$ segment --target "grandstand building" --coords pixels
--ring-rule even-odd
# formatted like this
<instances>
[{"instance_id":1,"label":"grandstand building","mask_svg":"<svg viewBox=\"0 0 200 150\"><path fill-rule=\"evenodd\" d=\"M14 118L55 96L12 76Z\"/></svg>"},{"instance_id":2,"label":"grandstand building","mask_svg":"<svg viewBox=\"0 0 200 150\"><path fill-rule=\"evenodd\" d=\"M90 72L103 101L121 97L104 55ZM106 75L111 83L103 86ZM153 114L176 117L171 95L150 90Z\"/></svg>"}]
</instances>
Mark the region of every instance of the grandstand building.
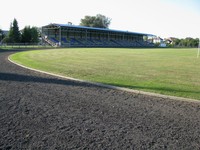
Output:
<instances>
[{"instance_id":1,"label":"grandstand building","mask_svg":"<svg viewBox=\"0 0 200 150\"><path fill-rule=\"evenodd\" d=\"M48 24L50 25L43 26L42 29L42 37L43 41L53 46L64 47L154 47L153 43L147 42L149 41L144 41L144 37L152 36L154 35L141 33L115 30L99 28L88 27L71 25L72 24Z\"/></svg>"}]
</instances>

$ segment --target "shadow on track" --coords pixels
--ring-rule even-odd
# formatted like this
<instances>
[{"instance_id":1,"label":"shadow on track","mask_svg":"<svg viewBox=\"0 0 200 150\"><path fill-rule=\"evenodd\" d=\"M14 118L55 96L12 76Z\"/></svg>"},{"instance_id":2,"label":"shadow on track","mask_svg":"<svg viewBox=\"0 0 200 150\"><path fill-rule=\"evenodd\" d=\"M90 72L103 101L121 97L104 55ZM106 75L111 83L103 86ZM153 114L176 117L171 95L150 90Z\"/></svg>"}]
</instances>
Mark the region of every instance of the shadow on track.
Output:
<instances>
[{"instance_id":1,"label":"shadow on track","mask_svg":"<svg viewBox=\"0 0 200 150\"><path fill-rule=\"evenodd\" d=\"M47 78L32 76L18 74L8 73L4 73L0 72L0 80L4 81L8 81L25 82L31 82L38 83L53 84L69 86L79 86L86 87L84 86L91 87L105 88L107 87L103 87L96 85L89 84L87 83L74 81L65 79L53 78ZM197 94L198 93L200 92L191 91L181 90L171 88L161 87L157 88L145 87L134 86L122 85L118 85L114 84L114 86L123 87L131 89L144 89L155 90L175 92L193 93Z\"/></svg>"},{"instance_id":2,"label":"shadow on track","mask_svg":"<svg viewBox=\"0 0 200 150\"><path fill-rule=\"evenodd\" d=\"M97 87L97 86L85 83L79 82L76 81L76 82L69 80L65 80L53 78L47 78L32 76L23 75L19 74L8 73L4 73L0 72L0 80L4 81L8 81L25 82L30 82L39 83L54 84L70 86L82 86L86 87L84 86L91 87ZM99 86L98 87L99 89Z\"/></svg>"},{"instance_id":3,"label":"shadow on track","mask_svg":"<svg viewBox=\"0 0 200 150\"><path fill-rule=\"evenodd\" d=\"M23 49L19 50L12 49L14 50L12 50L0 49L0 53L11 53L24 51L26 50L21 50Z\"/></svg>"}]
</instances>

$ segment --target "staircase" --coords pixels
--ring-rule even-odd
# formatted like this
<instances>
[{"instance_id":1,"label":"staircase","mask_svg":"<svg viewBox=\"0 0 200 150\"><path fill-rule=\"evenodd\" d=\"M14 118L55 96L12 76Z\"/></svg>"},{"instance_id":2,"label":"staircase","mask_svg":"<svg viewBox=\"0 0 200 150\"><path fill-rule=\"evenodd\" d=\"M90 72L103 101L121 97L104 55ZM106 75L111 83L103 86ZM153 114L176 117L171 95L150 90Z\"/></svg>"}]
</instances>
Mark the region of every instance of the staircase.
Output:
<instances>
[{"instance_id":1,"label":"staircase","mask_svg":"<svg viewBox=\"0 0 200 150\"><path fill-rule=\"evenodd\" d=\"M51 41L53 40L48 39L46 35L43 34L42 36L42 40L49 45L51 45L53 47L59 47L59 43L55 42Z\"/></svg>"}]
</instances>

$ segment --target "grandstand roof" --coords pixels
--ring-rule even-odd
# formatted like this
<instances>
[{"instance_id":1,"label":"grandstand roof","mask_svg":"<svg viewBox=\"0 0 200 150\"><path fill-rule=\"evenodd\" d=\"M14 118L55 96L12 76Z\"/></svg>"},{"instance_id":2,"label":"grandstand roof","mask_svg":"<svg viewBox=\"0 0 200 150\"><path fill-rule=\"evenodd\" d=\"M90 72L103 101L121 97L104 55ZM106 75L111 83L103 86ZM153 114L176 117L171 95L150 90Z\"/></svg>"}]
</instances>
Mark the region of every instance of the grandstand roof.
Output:
<instances>
[{"instance_id":1,"label":"grandstand roof","mask_svg":"<svg viewBox=\"0 0 200 150\"><path fill-rule=\"evenodd\" d=\"M110 32L120 33L133 34L147 36L155 36L151 34L142 33L134 32L124 31L111 29L101 28L88 27L84 26L80 26L67 24L62 24L52 23L50 24L42 27L45 28L56 28L60 27L67 28L82 29L91 30L101 31Z\"/></svg>"}]
</instances>

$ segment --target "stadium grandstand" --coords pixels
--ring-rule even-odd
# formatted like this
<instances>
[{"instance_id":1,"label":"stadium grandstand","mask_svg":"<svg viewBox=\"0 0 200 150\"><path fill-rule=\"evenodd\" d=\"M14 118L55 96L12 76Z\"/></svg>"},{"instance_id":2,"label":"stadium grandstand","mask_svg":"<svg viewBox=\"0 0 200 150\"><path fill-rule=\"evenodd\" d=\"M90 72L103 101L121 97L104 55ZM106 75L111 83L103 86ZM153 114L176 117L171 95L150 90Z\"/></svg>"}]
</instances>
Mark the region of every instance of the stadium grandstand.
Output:
<instances>
[{"instance_id":1,"label":"stadium grandstand","mask_svg":"<svg viewBox=\"0 0 200 150\"><path fill-rule=\"evenodd\" d=\"M42 29L42 38L43 42L45 42L53 46L58 47L153 47L154 45L152 42L146 41L145 42L144 37L151 37L154 35L148 34L140 33L125 31L106 29L81 26L77 26L68 24L48 24L50 25L43 26Z\"/></svg>"}]
</instances>

